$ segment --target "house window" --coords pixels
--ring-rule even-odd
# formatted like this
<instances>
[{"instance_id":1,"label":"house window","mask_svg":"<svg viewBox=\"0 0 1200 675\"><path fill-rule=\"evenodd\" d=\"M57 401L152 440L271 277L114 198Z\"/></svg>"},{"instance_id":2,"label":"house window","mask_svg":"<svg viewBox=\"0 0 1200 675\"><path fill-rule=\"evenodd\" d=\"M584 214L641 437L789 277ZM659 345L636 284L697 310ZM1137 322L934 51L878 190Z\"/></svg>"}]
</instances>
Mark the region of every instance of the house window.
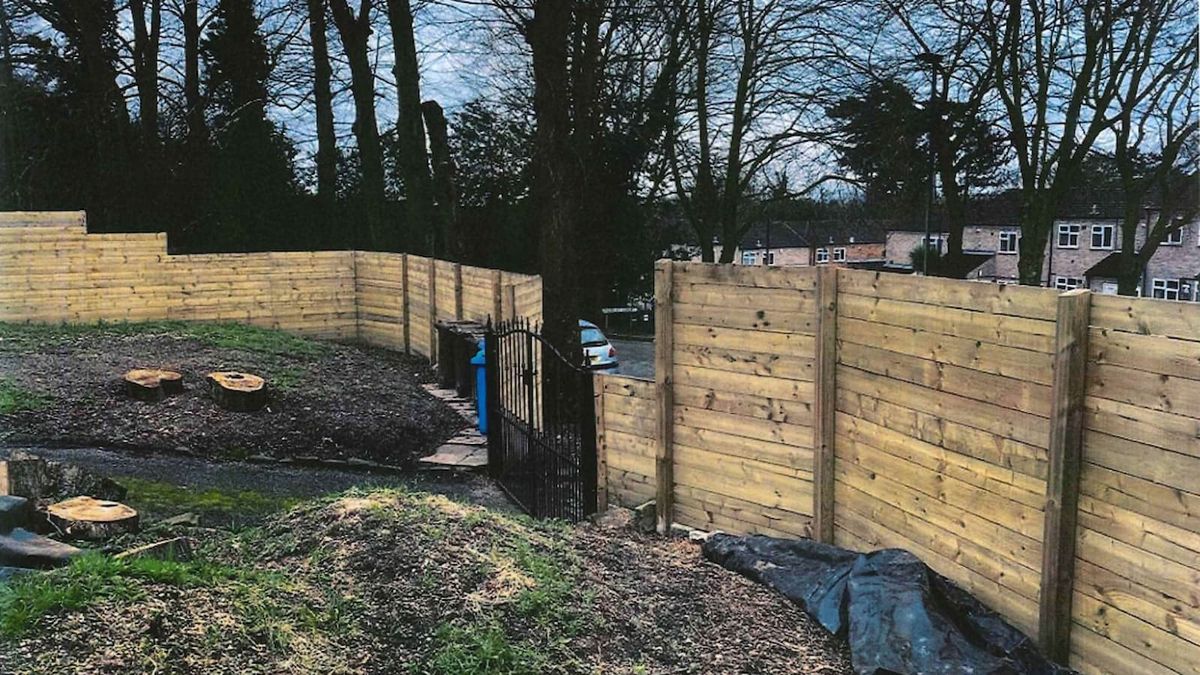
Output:
<instances>
[{"instance_id":1,"label":"house window","mask_svg":"<svg viewBox=\"0 0 1200 675\"><path fill-rule=\"evenodd\" d=\"M1152 282L1152 293L1151 297L1159 299L1176 300L1180 300L1180 281L1176 279L1167 279L1155 278Z\"/></svg>"},{"instance_id":2,"label":"house window","mask_svg":"<svg viewBox=\"0 0 1200 675\"><path fill-rule=\"evenodd\" d=\"M1072 277L1056 276L1054 283L1055 288L1062 291L1071 290L1083 287L1085 284L1084 279Z\"/></svg>"},{"instance_id":3,"label":"house window","mask_svg":"<svg viewBox=\"0 0 1200 675\"><path fill-rule=\"evenodd\" d=\"M1164 239L1163 245L1174 246L1178 246L1182 245L1183 239L1183 226L1179 226L1167 234Z\"/></svg>"},{"instance_id":4,"label":"house window","mask_svg":"<svg viewBox=\"0 0 1200 675\"><path fill-rule=\"evenodd\" d=\"M829 250L826 248L818 248L816 251L816 264L824 264L829 262L830 258Z\"/></svg>"},{"instance_id":5,"label":"house window","mask_svg":"<svg viewBox=\"0 0 1200 675\"><path fill-rule=\"evenodd\" d=\"M1079 224L1072 224L1064 223L1057 226L1057 243L1059 248L1079 248L1079 239L1081 227Z\"/></svg>"},{"instance_id":6,"label":"house window","mask_svg":"<svg viewBox=\"0 0 1200 675\"><path fill-rule=\"evenodd\" d=\"M1019 236L1017 231L1004 231L999 233L999 253L1006 254L1014 254L1018 252L1018 244Z\"/></svg>"},{"instance_id":7,"label":"house window","mask_svg":"<svg viewBox=\"0 0 1200 675\"><path fill-rule=\"evenodd\" d=\"M1092 226L1091 231L1091 249L1111 250L1114 248L1115 236L1115 225L1111 224L1097 224Z\"/></svg>"},{"instance_id":8,"label":"house window","mask_svg":"<svg viewBox=\"0 0 1200 675\"><path fill-rule=\"evenodd\" d=\"M742 257L742 264L751 266L756 264L756 254L753 252L743 252Z\"/></svg>"},{"instance_id":9,"label":"house window","mask_svg":"<svg viewBox=\"0 0 1200 675\"><path fill-rule=\"evenodd\" d=\"M775 252L767 252L767 265L775 265Z\"/></svg>"},{"instance_id":10,"label":"house window","mask_svg":"<svg viewBox=\"0 0 1200 675\"><path fill-rule=\"evenodd\" d=\"M832 260L835 262L842 262L846 261L847 255L846 248L843 247L833 248L832 255Z\"/></svg>"}]
</instances>

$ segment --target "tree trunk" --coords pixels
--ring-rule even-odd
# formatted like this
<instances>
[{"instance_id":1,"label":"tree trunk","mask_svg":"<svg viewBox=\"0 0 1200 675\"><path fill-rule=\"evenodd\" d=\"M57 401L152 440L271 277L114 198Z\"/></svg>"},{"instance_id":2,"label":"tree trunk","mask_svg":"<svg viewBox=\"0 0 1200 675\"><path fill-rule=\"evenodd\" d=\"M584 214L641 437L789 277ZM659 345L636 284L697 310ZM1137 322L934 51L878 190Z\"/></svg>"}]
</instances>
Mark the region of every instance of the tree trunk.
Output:
<instances>
[{"instance_id":1,"label":"tree trunk","mask_svg":"<svg viewBox=\"0 0 1200 675\"><path fill-rule=\"evenodd\" d=\"M210 394L219 406L227 410L238 412L252 412L260 409L266 404L267 396L265 381L260 377L251 374L229 371L220 371L209 374Z\"/></svg>"},{"instance_id":2,"label":"tree trunk","mask_svg":"<svg viewBox=\"0 0 1200 675\"><path fill-rule=\"evenodd\" d=\"M0 0L0 210L11 210L19 207L14 173L12 169L16 151L12 101L11 36L5 0Z\"/></svg>"},{"instance_id":3,"label":"tree trunk","mask_svg":"<svg viewBox=\"0 0 1200 675\"><path fill-rule=\"evenodd\" d=\"M139 105L139 124L147 150L153 150L158 144L158 63L162 0L150 0L150 23L147 27L145 0L130 0L129 5L132 18L134 37L133 57L134 77L137 85Z\"/></svg>"},{"instance_id":4,"label":"tree trunk","mask_svg":"<svg viewBox=\"0 0 1200 675\"><path fill-rule=\"evenodd\" d=\"M462 262L464 258L466 243L459 228L457 206L456 169L448 142L447 125L442 108L436 101L430 100L423 103L421 107L429 139L430 152L432 158L433 190L439 214L438 219L442 227L442 236L451 259Z\"/></svg>"},{"instance_id":5,"label":"tree trunk","mask_svg":"<svg viewBox=\"0 0 1200 675\"><path fill-rule=\"evenodd\" d=\"M49 506L46 513L47 519L56 530L66 538L96 541L110 538L114 536L137 531L139 524L139 515L137 511L123 504L112 501L99 500L86 496L78 496Z\"/></svg>"},{"instance_id":6,"label":"tree trunk","mask_svg":"<svg viewBox=\"0 0 1200 675\"><path fill-rule=\"evenodd\" d=\"M1045 264L1045 253L1054 220L1053 211L1048 209L1043 200L1036 200L1023 196L1024 203L1021 210L1021 233L1018 266L1018 274L1020 285L1043 286L1043 271Z\"/></svg>"},{"instance_id":7,"label":"tree trunk","mask_svg":"<svg viewBox=\"0 0 1200 675\"><path fill-rule=\"evenodd\" d=\"M128 372L124 378L126 393L132 398L143 401L160 401L171 395L182 393L183 389L183 379L180 373L165 370L149 369L136 369Z\"/></svg>"},{"instance_id":8,"label":"tree trunk","mask_svg":"<svg viewBox=\"0 0 1200 675\"><path fill-rule=\"evenodd\" d=\"M536 121L533 196L542 229L540 239L540 264L543 281L543 334L547 340L566 355L578 352L576 265L574 241L578 183L574 156L570 141L570 88L568 80L568 44L571 27L573 2L565 0L535 0L533 17L526 27L526 39L531 49L534 78L534 108Z\"/></svg>"},{"instance_id":9,"label":"tree trunk","mask_svg":"<svg viewBox=\"0 0 1200 675\"><path fill-rule=\"evenodd\" d=\"M374 82L374 74L369 57L370 21L370 0L364 0L359 16L355 17L345 0L330 0L330 8L351 70L351 88L355 106L356 116L353 128L357 141L361 174L361 187L369 245L378 248L385 246L384 216L385 188L381 145L376 119Z\"/></svg>"},{"instance_id":10,"label":"tree trunk","mask_svg":"<svg viewBox=\"0 0 1200 675\"><path fill-rule=\"evenodd\" d=\"M317 178L317 195L323 211L322 218L331 217L336 193L337 152L334 114L332 104L331 82L332 74L327 44L324 0L307 0L310 35L314 72L314 96L318 146L316 156Z\"/></svg>"},{"instance_id":11,"label":"tree trunk","mask_svg":"<svg viewBox=\"0 0 1200 675\"><path fill-rule=\"evenodd\" d=\"M194 148L202 144L207 133L203 102L201 96L200 71L199 63L200 59L200 28L198 10L198 0L183 0L184 59L185 64L184 92L187 126L187 143Z\"/></svg>"},{"instance_id":12,"label":"tree trunk","mask_svg":"<svg viewBox=\"0 0 1200 675\"><path fill-rule=\"evenodd\" d=\"M418 65L413 27L413 18L409 0L386 0L393 38L394 62L393 70L397 89L397 137L405 194L405 211L410 233L429 232L435 236L434 256L445 244L443 234L434 222L432 186L421 109Z\"/></svg>"}]
</instances>

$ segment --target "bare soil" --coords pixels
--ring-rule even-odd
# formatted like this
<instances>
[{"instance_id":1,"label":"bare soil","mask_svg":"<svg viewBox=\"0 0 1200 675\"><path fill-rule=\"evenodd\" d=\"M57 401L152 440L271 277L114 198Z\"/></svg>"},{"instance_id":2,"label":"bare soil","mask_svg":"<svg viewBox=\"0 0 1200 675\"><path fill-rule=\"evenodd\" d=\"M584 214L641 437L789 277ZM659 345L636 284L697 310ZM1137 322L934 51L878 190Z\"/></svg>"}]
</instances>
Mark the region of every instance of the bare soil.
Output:
<instances>
[{"instance_id":1,"label":"bare soil","mask_svg":"<svg viewBox=\"0 0 1200 675\"><path fill-rule=\"evenodd\" d=\"M356 458L402 466L429 452L465 425L461 417L419 387L434 376L426 361L388 351L298 339L275 332L235 326L195 328L180 324L36 330L0 324L0 377L9 390L23 392L30 403L0 410L0 445L98 446L131 450L171 451L209 458L240 459L255 455L290 457ZM238 370L263 376L268 381L269 403L257 412L231 412L218 407L208 394L205 374L219 370ZM166 368L184 374L185 392L156 403L133 400L124 392L122 378L127 371L141 367Z\"/></svg>"}]
</instances>

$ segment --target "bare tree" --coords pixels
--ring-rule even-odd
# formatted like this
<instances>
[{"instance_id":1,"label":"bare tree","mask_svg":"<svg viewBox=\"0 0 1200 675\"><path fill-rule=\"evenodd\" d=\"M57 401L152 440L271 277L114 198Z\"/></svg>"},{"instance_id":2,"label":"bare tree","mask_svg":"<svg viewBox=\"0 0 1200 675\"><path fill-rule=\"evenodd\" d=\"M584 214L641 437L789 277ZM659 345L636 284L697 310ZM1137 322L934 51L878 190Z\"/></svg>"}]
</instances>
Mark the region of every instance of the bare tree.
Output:
<instances>
[{"instance_id":1,"label":"bare tree","mask_svg":"<svg viewBox=\"0 0 1200 675\"><path fill-rule=\"evenodd\" d=\"M326 37L326 9L324 0L307 0L310 43L313 65L313 95L318 146L316 156L317 180L317 194L326 211L326 217L331 214L330 208L336 195L336 173L337 155L335 123L331 85L332 73Z\"/></svg>"},{"instance_id":2,"label":"bare tree","mask_svg":"<svg viewBox=\"0 0 1200 675\"><path fill-rule=\"evenodd\" d=\"M1198 43L1193 3L1183 0L1166 0L1137 4L1142 29L1132 36L1128 74L1112 105L1114 148L1113 155L1124 199L1117 293L1134 296L1148 263L1167 236L1196 215L1197 146L1198 132L1196 79ZM1152 221L1145 207L1152 201L1157 201L1157 215ZM1145 222L1145 239L1138 248L1138 231Z\"/></svg>"},{"instance_id":3,"label":"bare tree","mask_svg":"<svg viewBox=\"0 0 1200 675\"><path fill-rule=\"evenodd\" d=\"M440 252L438 242L445 242L445 236L440 227L435 226L431 177L422 117L419 70L413 24L413 15L409 0L386 0L393 39L394 61L393 71L397 93L397 138L402 176L404 181L405 211L408 222L416 225L410 231L427 231L434 245L430 248L436 254Z\"/></svg>"},{"instance_id":4,"label":"bare tree","mask_svg":"<svg viewBox=\"0 0 1200 675\"><path fill-rule=\"evenodd\" d=\"M571 142L571 93L569 73L569 41L572 29L574 0L534 0L532 17L525 26L525 36L531 51L534 80L534 110L537 123L534 147L534 179L531 196L541 223L540 270L543 281L543 334L549 342L567 354L575 353L573 346L577 341L578 300L575 281L577 260L573 241L576 225L579 183L576 158Z\"/></svg>"},{"instance_id":5,"label":"bare tree","mask_svg":"<svg viewBox=\"0 0 1200 675\"><path fill-rule=\"evenodd\" d=\"M385 194L381 144L376 120L374 74L370 58L370 48L372 0L361 0L357 14L349 7L346 0L329 0L330 9L341 40L351 73L351 87L356 113L354 131L357 142L362 182L361 188L365 212L369 242L372 246L382 246L385 240L383 222Z\"/></svg>"},{"instance_id":6,"label":"bare tree","mask_svg":"<svg viewBox=\"0 0 1200 675\"><path fill-rule=\"evenodd\" d=\"M139 104L139 122L147 149L155 147L158 142L158 115L159 93L158 79L159 63L159 48L162 29L162 0L149 0L149 18L147 14L146 0L129 0L129 8L133 25L134 39L132 52L134 77L137 84Z\"/></svg>"},{"instance_id":7,"label":"bare tree","mask_svg":"<svg viewBox=\"0 0 1200 675\"><path fill-rule=\"evenodd\" d=\"M976 34L989 58L998 95L1007 119L1008 136L1016 155L1021 187L1019 279L1022 284L1040 285L1047 242L1064 197L1078 184L1081 166L1104 133L1112 127L1111 106L1137 69L1136 55L1148 28L1145 7L1160 4L1162 0L1110 2L1025 2L1021 0L989 0L977 10L975 5L963 5L957 21L983 26Z\"/></svg>"},{"instance_id":8,"label":"bare tree","mask_svg":"<svg viewBox=\"0 0 1200 675\"><path fill-rule=\"evenodd\" d=\"M777 0L678 0L676 6L687 15L685 36L687 52L674 105L675 123L671 126L666 152L677 197L698 237L704 260L714 259L714 237L722 243L721 262L731 262L739 241L751 224L740 210L759 186L764 170L812 138L810 123L819 107L810 87L817 80L808 68L819 62L817 43L830 38L821 21L832 9L849 4L838 0L822 0L800 3Z\"/></svg>"}]
</instances>

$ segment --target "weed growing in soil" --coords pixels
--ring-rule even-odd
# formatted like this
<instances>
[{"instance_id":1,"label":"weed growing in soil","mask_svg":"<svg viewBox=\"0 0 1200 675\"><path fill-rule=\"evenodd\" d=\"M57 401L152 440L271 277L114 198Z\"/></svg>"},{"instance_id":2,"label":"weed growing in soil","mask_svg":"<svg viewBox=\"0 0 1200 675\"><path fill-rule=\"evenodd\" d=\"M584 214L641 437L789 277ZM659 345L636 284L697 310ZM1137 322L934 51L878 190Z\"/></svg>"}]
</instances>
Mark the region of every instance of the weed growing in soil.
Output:
<instances>
[{"instance_id":1,"label":"weed growing in soil","mask_svg":"<svg viewBox=\"0 0 1200 675\"><path fill-rule=\"evenodd\" d=\"M546 655L534 649L510 642L503 627L496 623L472 624L462 627L446 624L436 632L435 640L443 646L430 662L428 670L444 675L463 675L481 673L500 675L537 672L544 670L548 662Z\"/></svg>"},{"instance_id":2,"label":"weed growing in soil","mask_svg":"<svg viewBox=\"0 0 1200 675\"><path fill-rule=\"evenodd\" d=\"M8 586L0 585L0 636L16 637L33 627L43 615L59 611L81 609L100 599L113 598L136 601L144 592L132 581L139 580L180 587L207 587L236 577L240 574L232 568L208 563L186 563L145 558L117 559L98 554L86 554L76 559L67 567L47 573L22 576Z\"/></svg>"},{"instance_id":3,"label":"weed growing in soil","mask_svg":"<svg viewBox=\"0 0 1200 675\"><path fill-rule=\"evenodd\" d=\"M256 519L290 508L299 502L297 498L274 495L248 490L193 489L164 482L153 481L131 477L114 477L129 490L125 501L144 515L149 514L155 517L166 517L187 512L196 512L202 514L217 514L230 518L242 517Z\"/></svg>"},{"instance_id":4,"label":"weed growing in soil","mask_svg":"<svg viewBox=\"0 0 1200 675\"><path fill-rule=\"evenodd\" d=\"M5 414L35 410L51 403L50 397L23 388L7 378L0 378L0 414Z\"/></svg>"}]
</instances>

